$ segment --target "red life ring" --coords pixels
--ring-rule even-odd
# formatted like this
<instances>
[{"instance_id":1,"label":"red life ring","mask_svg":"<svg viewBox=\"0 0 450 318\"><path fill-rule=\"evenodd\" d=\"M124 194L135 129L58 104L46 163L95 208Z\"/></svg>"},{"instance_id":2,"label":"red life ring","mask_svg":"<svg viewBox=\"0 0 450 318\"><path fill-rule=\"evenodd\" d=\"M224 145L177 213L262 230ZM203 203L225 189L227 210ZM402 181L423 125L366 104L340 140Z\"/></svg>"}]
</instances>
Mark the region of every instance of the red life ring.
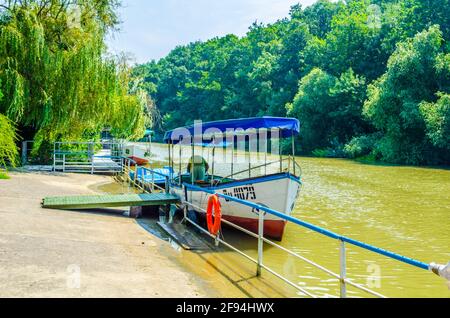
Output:
<instances>
[{"instance_id":1,"label":"red life ring","mask_svg":"<svg viewBox=\"0 0 450 318\"><path fill-rule=\"evenodd\" d=\"M221 225L221 206L218 195L211 195L208 200L207 211L206 216L207 214L207 224L209 232L213 235L217 235L220 229ZM213 219L213 208L214 210L214 222Z\"/></svg>"}]
</instances>

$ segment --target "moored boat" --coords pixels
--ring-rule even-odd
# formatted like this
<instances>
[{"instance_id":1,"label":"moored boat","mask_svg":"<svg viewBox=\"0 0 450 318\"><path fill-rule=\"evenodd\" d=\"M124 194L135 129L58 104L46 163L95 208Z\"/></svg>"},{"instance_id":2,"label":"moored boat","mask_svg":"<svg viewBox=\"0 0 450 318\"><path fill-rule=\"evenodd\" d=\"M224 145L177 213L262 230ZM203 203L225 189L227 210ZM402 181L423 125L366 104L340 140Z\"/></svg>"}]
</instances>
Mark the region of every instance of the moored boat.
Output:
<instances>
[{"instance_id":1,"label":"moored boat","mask_svg":"<svg viewBox=\"0 0 450 318\"><path fill-rule=\"evenodd\" d=\"M151 147L152 141L153 131L149 130L146 130L144 137L139 144L133 143L128 144L124 146L124 156L130 159L135 163L132 164L136 164L139 166L143 166L149 164L150 159L151 155Z\"/></svg>"},{"instance_id":2,"label":"moored boat","mask_svg":"<svg viewBox=\"0 0 450 318\"><path fill-rule=\"evenodd\" d=\"M170 188L173 193L179 196L186 205L201 215L205 215L209 195L202 191L197 191L185 188L185 184L193 184L199 187L265 206L288 215L292 213L301 188L301 170L294 157L295 150L294 137L300 133L300 124L298 120L290 118L263 117L257 118L230 120L198 124L186 127L182 127L166 133L165 141L169 146L169 165L175 172L170 175ZM221 198L222 218L255 233L258 233L258 216L259 212L249 207ZM282 240L286 224L284 220L272 215L265 215L264 222L264 235L273 239ZM244 147L245 152L249 154L247 169L242 171L236 171L236 157L239 147L239 138ZM280 139L292 138L292 154L287 157L282 156ZM216 149L232 151L231 162L217 162ZM264 163L259 163L252 159L250 144L255 141L258 143L258 158L261 158L260 152L264 152ZM189 146L191 153L190 159L185 171L182 164L181 151L182 146ZM208 154L212 151L212 162L207 162L198 149L200 145L202 149L207 149ZM222 175L224 170L219 168L224 165L230 168L231 173L226 176ZM277 155L278 160L269 162L268 158L274 156L274 149L278 149ZM179 147L179 163L175 163L175 147ZM268 156L269 146L273 152Z\"/></svg>"}]
</instances>

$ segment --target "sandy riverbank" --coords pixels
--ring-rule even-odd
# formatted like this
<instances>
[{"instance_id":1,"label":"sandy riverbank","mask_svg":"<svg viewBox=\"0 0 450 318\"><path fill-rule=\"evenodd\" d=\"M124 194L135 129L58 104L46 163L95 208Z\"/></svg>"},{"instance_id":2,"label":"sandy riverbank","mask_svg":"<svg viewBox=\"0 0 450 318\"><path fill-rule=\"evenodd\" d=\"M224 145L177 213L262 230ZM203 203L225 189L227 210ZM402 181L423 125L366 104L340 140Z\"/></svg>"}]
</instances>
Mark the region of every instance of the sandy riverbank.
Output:
<instances>
[{"instance_id":1,"label":"sandy riverbank","mask_svg":"<svg viewBox=\"0 0 450 318\"><path fill-rule=\"evenodd\" d=\"M0 297L213 297L221 295L209 287L208 283L188 272L178 264L180 256L169 244L154 237L137 224L135 220L123 217L119 214L113 215L47 210L40 207L41 199L46 196L62 195L92 194L95 185L111 182L111 177L72 174L58 175L31 173L10 173L11 180L0 180Z\"/></svg>"},{"instance_id":2,"label":"sandy riverbank","mask_svg":"<svg viewBox=\"0 0 450 318\"><path fill-rule=\"evenodd\" d=\"M124 217L119 213L101 213L49 210L40 208L41 200L47 196L94 194L104 191L115 193L128 190L114 183L112 177L93 175L34 173L16 173L9 173L11 180L0 180L0 297L184 297L277 297L294 296L296 292L269 276L255 277L255 265L230 251L217 253L205 251L197 253L174 249L171 244L149 233L140 221Z\"/></svg>"}]
</instances>

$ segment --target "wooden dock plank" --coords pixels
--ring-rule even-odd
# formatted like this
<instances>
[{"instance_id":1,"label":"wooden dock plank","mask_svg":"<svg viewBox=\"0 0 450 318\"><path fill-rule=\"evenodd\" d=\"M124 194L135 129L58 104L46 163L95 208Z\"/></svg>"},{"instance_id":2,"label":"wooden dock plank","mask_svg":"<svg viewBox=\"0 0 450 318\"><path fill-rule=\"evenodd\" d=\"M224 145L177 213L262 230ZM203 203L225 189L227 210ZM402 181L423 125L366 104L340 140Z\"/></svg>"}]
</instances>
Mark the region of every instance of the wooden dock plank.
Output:
<instances>
[{"instance_id":1,"label":"wooden dock plank","mask_svg":"<svg viewBox=\"0 0 450 318\"><path fill-rule=\"evenodd\" d=\"M103 195L81 196L52 197L44 198L42 205L43 208L54 209L72 209L77 210L103 208L123 207L132 206L155 206L173 204L179 202L179 198L173 195L164 193L154 193L152 194L136 194L114 195Z\"/></svg>"}]
</instances>

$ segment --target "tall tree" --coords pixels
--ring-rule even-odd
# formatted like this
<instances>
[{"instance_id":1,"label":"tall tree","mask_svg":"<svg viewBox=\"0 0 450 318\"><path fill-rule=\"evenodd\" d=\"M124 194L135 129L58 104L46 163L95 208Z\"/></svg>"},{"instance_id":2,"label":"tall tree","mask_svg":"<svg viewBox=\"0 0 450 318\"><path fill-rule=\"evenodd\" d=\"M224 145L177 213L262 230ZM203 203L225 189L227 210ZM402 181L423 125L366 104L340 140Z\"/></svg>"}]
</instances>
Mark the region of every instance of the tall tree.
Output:
<instances>
[{"instance_id":1,"label":"tall tree","mask_svg":"<svg viewBox=\"0 0 450 318\"><path fill-rule=\"evenodd\" d=\"M368 125L361 117L361 110L363 102L365 98L365 79L357 75L350 69L337 78L321 70L316 68L301 80L299 86L299 91L292 104L288 106L288 114L301 120L303 127L303 131L301 139L302 148L307 151L310 151L321 148L334 147L342 148L353 136L362 134L368 131Z\"/></svg>"},{"instance_id":2,"label":"tall tree","mask_svg":"<svg viewBox=\"0 0 450 318\"><path fill-rule=\"evenodd\" d=\"M145 120L144 115L145 100L141 94L129 94L130 70L122 60L105 56L106 48L104 41L105 34L117 24L115 12L117 1L85 0L19 1L3 1L0 21L0 77L5 98L0 102L0 112L6 114L18 127L20 132L29 134L23 137L35 139L37 149L44 143L49 143L56 140L90 138L96 136L104 127L111 126L113 133L119 137L136 137L143 134Z\"/></svg>"},{"instance_id":3,"label":"tall tree","mask_svg":"<svg viewBox=\"0 0 450 318\"><path fill-rule=\"evenodd\" d=\"M389 60L387 72L373 84L369 86L369 96L364 108L364 113L384 135L379 144L378 149L383 159L392 162L413 164L434 163L441 163L449 158L450 143L445 144L439 131L448 120L447 99L441 89L448 89L449 67L439 70L438 63L444 56L444 41L439 26L433 26L418 34L414 38L399 44L396 50ZM433 144L442 146L442 151L438 151ZM446 73L447 74L439 76L438 71Z\"/></svg>"},{"instance_id":4,"label":"tall tree","mask_svg":"<svg viewBox=\"0 0 450 318\"><path fill-rule=\"evenodd\" d=\"M406 163L441 163L447 146L446 131L448 82L448 51L450 6L447 0L359 0L337 1L320 0L308 7L293 6L288 17L271 24L254 23L244 37L228 36L178 47L165 58L137 67L135 71L144 78L144 87L154 98L163 118L163 129L171 129L197 119L210 120L268 115L299 117L303 123L301 148L307 153L319 148L348 149L349 152L331 151L336 154L354 157L368 154L372 151L384 160ZM437 56L431 47L431 63L405 44L418 33L435 24L440 25L441 41ZM395 116L384 110L376 100L378 92L386 97L389 90L398 98L388 100L402 105ZM404 127L402 120L409 121L411 130L405 130L395 139L389 137L394 131L387 128L389 121L400 122L399 127ZM403 63L398 62L403 51L408 51ZM399 150L388 154L390 146ZM417 81L407 79L409 75L417 77ZM365 102L369 83L369 101ZM414 94L413 104L407 94ZM408 59L416 59L416 63L407 63ZM383 124L383 116L390 119ZM371 110L379 109L374 116ZM391 65L403 65L399 67L386 66Z\"/></svg>"}]
</instances>

